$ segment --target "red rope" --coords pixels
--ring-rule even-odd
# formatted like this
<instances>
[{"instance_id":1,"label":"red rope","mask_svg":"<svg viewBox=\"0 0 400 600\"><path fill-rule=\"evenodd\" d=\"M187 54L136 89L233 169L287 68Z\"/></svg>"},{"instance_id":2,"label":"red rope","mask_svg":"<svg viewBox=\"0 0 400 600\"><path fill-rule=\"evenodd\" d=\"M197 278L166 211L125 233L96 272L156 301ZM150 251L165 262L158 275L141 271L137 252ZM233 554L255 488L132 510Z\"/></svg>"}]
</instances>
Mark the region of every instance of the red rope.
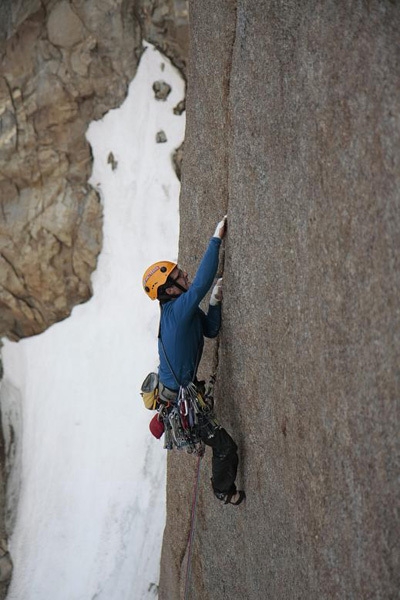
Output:
<instances>
[{"instance_id":1,"label":"red rope","mask_svg":"<svg viewBox=\"0 0 400 600\"><path fill-rule=\"evenodd\" d=\"M188 599L191 570L192 547L194 536L196 511L198 495L198 486L200 478L200 470L201 458L199 455L197 464L196 475L194 490L192 503L191 518L191 523L188 542L188 554L186 570L185 588L184 599L186 600Z\"/></svg>"}]
</instances>

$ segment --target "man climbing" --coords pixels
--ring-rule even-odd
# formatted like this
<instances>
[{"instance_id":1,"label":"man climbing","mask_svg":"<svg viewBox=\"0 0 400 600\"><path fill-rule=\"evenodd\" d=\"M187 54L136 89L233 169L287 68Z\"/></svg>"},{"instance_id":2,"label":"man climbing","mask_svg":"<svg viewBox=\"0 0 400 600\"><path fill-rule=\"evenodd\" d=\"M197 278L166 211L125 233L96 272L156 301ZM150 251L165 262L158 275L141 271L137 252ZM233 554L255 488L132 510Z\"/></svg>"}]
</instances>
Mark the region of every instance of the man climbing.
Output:
<instances>
[{"instance_id":1,"label":"man climbing","mask_svg":"<svg viewBox=\"0 0 400 600\"><path fill-rule=\"evenodd\" d=\"M204 345L204 337L215 338L220 330L221 318L222 278L218 280L212 291L207 315L199 308L199 304L211 287L217 271L220 246L226 232L226 217L218 223L214 236L211 239L192 283L189 281L187 273L179 268L176 263L166 261L153 264L145 272L143 278L143 286L146 293L151 299L159 299L161 312L158 347L160 364L159 369L160 399L168 404L168 411L176 410L177 402L180 407L177 414L184 428L195 432L202 442L213 449L212 466L212 485L215 496L226 504L239 505L245 498L244 490L237 491L235 483L238 463L237 446L229 434L212 419L207 417L207 411L202 412L201 405L196 404L192 417L186 399L190 400L193 396L192 390L195 390L194 402L197 402L199 385L196 376Z\"/></svg>"}]
</instances>

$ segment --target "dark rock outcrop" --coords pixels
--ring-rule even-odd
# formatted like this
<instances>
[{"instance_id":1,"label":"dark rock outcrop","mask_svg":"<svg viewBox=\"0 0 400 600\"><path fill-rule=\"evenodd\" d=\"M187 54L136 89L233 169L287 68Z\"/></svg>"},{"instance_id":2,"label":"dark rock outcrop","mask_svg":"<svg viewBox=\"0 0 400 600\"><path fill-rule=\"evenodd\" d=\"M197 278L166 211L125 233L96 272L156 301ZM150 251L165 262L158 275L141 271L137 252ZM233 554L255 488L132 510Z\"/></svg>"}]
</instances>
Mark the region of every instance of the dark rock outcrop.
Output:
<instances>
[{"instance_id":1,"label":"dark rock outcrop","mask_svg":"<svg viewBox=\"0 0 400 600\"><path fill-rule=\"evenodd\" d=\"M0 83L0 307L0 336L16 339L39 333L55 322L68 316L75 305L88 299L91 294L90 276L95 267L102 240L102 208L96 193L87 183L91 172L92 156L85 134L89 123L122 103L142 52L142 37L154 43L184 71L186 60L187 6L185 1L161 0L116 1L112 4L77 0L26 0L18 2L4 2L0 8L0 58L1 62Z\"/></svg>"},{"instance_id":2,"label":"dark rock outcrop","mask_svg":"<svg viewBox=\"0 0 400 600\"><path fill-rule=\"evenodd\" d=\"M2 73L0 89L2 111L1 144L1 278L0 299L2 307L0 333L14 339L41 332L54 322L68 316L74 305L88 299L91 293L90 279L101 245L102 209L97 195L87 183L91 170L91 151L84 135L89 121L100 117L110 108L122 102L129 82L134 74L140 52L140 29L132 10L121 13L121 3L108 12L94 9L95 3L71 3L63 0L45 5L32 1L26 8L26 17L4 44L2 56Z\"/></svg>"},{"instance_id":3,"label":"dark rock outcrop","mask_svg":"<svg viewBox=\"0 0 400 600\"><path fill-rule=\"evenodd\" d=\"M182 597L187 583L191 600L247 599L396 598L400 589L399 520L400 464L399 413L400 371L399 317L400 277L400 86L399 5L392 2L353 3L233 1L191 3L186 137L182 177L180 262L193 273L217 219L227 211L230 222L225 254L223 325L219 353L217 412L240 446L239 482L248 492L246 504L237 508L221 506L211 493L209 455L202 466L190 578L186 567L190 515L195 479L196 460L187 455L170 454L168 468L167 526L164 539L159 598L166 600ZM212 347L203 366L204 374L211 372Z\"/></svg>"}]
</instances>

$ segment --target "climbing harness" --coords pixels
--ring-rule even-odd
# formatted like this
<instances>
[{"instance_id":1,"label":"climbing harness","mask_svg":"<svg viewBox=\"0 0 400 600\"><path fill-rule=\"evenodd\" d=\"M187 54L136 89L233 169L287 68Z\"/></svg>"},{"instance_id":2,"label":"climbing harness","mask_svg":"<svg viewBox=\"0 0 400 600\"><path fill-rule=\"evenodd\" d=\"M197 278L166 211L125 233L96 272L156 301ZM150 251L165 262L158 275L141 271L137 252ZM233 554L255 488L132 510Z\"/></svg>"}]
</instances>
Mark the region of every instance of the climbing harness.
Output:
<instances>
[{"instance_id":1,"label":"climbing harness","mask_svg":"<svg viewBox=\"0 0 400 600\"><path fill-rule=\"evenodd\" d=\"M164 448L170 450L174 448L181 449L185 449L187 452L202 456L205 449L203 439L213 437L219 425L207 400L202 394L194 383L189 383L189 386L180 386L178 394L175 402L168 405L161 404L158 411L159 419L163 421L165 429L164 436Z\"/></svg>"}]
</instances>

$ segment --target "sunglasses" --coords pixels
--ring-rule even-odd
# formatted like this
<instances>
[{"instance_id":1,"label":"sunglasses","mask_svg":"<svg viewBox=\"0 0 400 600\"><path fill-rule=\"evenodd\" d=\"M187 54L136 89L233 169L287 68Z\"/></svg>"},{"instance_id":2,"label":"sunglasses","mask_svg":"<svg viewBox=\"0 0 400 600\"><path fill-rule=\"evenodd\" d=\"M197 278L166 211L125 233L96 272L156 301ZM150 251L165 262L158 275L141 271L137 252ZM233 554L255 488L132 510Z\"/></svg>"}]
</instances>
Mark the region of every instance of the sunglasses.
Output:
<instances>
[{"instance_id":1,"label":"sunglasses","mask_svg":"<svg viewBox=\"0 0 400 600\"><path fill-rule=\"evenodd\" d=\"M171 276L168 276L167 280L170 282L175 284L180 278L184 278L185 276L185 272L181 269L178 266L178 274L176 278L172 278Z\"/></svg>"}]
</instances>

